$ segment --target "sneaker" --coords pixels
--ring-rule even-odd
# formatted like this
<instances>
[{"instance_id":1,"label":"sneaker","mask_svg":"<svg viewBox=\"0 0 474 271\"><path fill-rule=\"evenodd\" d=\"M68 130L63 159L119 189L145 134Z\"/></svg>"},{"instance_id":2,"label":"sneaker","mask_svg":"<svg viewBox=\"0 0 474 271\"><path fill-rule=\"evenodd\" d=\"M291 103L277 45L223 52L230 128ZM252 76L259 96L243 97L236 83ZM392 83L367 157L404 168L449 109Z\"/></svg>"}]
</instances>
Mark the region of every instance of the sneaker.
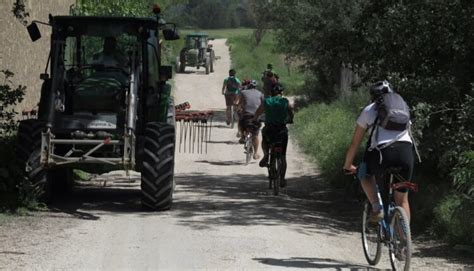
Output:
<instances>
[{"instance_id":1,"label":"sneaker","mask_svg":"<svg viewBox=\"0 0 474 271\"><path fill-rule=\"evenodd\" d=\"M384 217L384 213L382 209L378 210L380 211L372 211L368 220L368 222L372 224L376 224L380 222L383 218Z\"/></svg>"},{"instance_id":2,"label":"sneaker","mask_svg":"<svg viewBox=\"0 0 474 271\"><path fill-rule=\"evenodd\" d=\"M268 167L268 157L266 156L265 155L259 163L259 166L263 168L264 167Z\"/></svg>"},{"instance_id":3,"label":"sneaker","mask_svg":"<svg viewBox=\"0 0 474 271\"><path fill-rule=\"evenodd\" d=\"M240 145L241 144L244 144L245 142L245 138L241 137L239 140Z\"/></svg>"},{"instance_id":4,"label":"sneaker","mask_svg":"<svg viewBox=\"0 0 474 271\"><path fill-rule=\"evenodd\" d=\"M260 155L259 155L255 153L254 152L253 158L254 160L258 160L260 157Z\"/></svg>"}]
</instances>

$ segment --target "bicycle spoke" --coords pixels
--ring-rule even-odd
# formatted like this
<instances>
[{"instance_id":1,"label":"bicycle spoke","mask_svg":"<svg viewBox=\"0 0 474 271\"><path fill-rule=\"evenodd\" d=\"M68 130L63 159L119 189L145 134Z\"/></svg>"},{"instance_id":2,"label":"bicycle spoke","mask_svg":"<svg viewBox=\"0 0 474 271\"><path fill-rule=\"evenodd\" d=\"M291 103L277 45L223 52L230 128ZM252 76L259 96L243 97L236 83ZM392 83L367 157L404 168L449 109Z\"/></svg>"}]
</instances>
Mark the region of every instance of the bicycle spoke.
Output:
<instances>
[{"instance_id":1,"label":"bicycle spoke","mask_svg":"<svg viewBox=\"0 0 474 271\"><path fill-rule=\"evenodd\" d=\"M367 201L364 206L364 209L362 217L362 228L361 233L363 249L364 249L364 254L368 263L371 265L375 265L379 262L381 255L381 241L380 228L380 224L372 225L368 223L369 215L371 211L371 206Z\"/></svg>"},{"instance_id":2,"label":"bicycle spoke","mask_svg":"<svg viewBox=\"0 0 474 271\"><path fill-rule=\"evenodd\" d=\"M400 207L396 207L394 211L393 216L391 220L390 226L393 232L392 237L390 244L390 259L392 266L393 270L409 270L411 259L412 250L411 245L411 233L407 216L404 210Z\"/></svg>"}]
</instances>

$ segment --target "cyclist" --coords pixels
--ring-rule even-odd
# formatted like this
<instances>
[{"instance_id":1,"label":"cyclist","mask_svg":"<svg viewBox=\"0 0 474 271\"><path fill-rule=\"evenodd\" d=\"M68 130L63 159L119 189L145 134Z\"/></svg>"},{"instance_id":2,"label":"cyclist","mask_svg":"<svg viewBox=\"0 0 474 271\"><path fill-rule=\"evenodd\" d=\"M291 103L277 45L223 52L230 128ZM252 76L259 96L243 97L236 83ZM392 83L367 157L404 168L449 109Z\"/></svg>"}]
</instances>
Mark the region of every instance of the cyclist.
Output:
<instances>
[{"instance_id":1,"label":"cyclist","mask_svg":"<svg viewBox=\"0 0 474 271\"><path fill-rule=\"evenodd\" d=\"M271 91L272 89L278 82L276 75L271 69L271 64L268 64L270 69L268 69L264 72L263 72L261 80L262 80L263 84L263 88L264 96L267 97L271 96Z\"/></svg>"},{"instance_id":2,"label":"cyclist","mask_svg":"<svg viewBox=\"0 0 474 271\"><path fill-rule=\"evenodd\" d=\"M260 123L253 120L255 113L262 103L263 99L263 95L260 91L256 89L257 85L256 80L251 80L248 85L247 89L242 90L239 96L238 103L242 109L241 117L239 123L239 128L241 136L239 143L245 143L245 135L244 131L249 129L252 134L252 141L254 149L253 157L255 160L260 158L257 153L259 144L258 135L260 128Z\"/></svg>"},{"instance_id":3,"label":"cyclist","mask_svg":"<svg viewBox=\"0 0 474 271\"><path fill-rule=\"evenodd\" d=\"M235 104L235 101L239 92L240 87L241 89L241 83L240 79L236 77L236 73L235 69L231 69L230 71L229 69L229 77L227 77L224 81L222 89L222 93L225 97L226 107L226 122L228 126L231 122L232 112L232 108Z\"/></svg>"},{"instance_id":4,"label":"cyclist","mask_svg":"<svg viewBox=\"0 0 474 271\"><path fill-rule=\"evenodd\" d=\"M286 186L286 181L285 177L287 164L286 163L286 150L288 142L288 130L285 123L292 123L294 113L293 109L288 100L282 96L284 88L279 82L271 89L271 96L266 98L257 110L254 117L253 121L257 121L259 117L262 113L265 113L265 126L262 130L262 148L264 156L259 163L260 167L268 167L269 146L274 142L281 142L283 160L281 181L280 185L282 187Z\"/></svg>"},{"instance_id":5,"label":"cyclist","mask_svg":"<svg viewBox=\"0 0 474 271\"><path fill-rule=\"evenodd\" d=\"M366 195L372 206L372 212L369 221L374 223L380 221L384 217L383 209L377 195L377 190L375 177L383 174L384 170L390 167L394 167L401 168L400 176L407 181L411 181L414 163L413 143L409 129L402 131L387 130L381 127L376 123L377 117L377 108L376 100L379 96L375 95L383 91L394 92L393 87L386 81L380 81L371 86L370 90L371 96L371 103L363 109L356 122L356 127L352 138L352 142L347 152L343 169L349 174L356 174L357 168L352 164L357 151L366 132L369 131L371 135L367 146L380 146L389 142L393 142L388 146L381 149L367 147L364 156L364 161L366 166L365 177L360 183ZM404 208L409 219L410 217L410 210L407 189L401 189L394 192L394 198L396 205ZM377 134L371 131L377 128Z\"/></svg>"}]
</instances>

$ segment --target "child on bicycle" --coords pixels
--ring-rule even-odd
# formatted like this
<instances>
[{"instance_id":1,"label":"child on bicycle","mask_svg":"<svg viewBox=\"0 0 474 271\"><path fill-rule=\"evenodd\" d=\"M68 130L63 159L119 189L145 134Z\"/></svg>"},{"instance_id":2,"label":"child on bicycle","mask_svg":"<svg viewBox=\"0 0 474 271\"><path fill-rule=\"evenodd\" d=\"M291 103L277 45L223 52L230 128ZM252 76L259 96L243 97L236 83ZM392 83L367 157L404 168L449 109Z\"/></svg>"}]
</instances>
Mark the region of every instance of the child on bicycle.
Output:
<instances>
[{"instance_id":1,"label":"child on bicycle","mask_svg":"<svg viewBox=\"0 0 474 271\"><path fill-rule=\"evenodd\" d=\"M370 90L371 96L371 103L363 109L356 122L356 127L352 138L352 142L347 152L343 168L346 173L351 174L356 174L357 168L353 164L354 158L366 132L369 131L371 135L364 157L364 161L366 166L365 178L361 181L361 185L368 199L372 206L372 213L369 219L370 222L377 222L384 218L383 209L377 195L376 176L382 175L387 168L396 167L401 169L400 176L407 181L411 180L413 171L414 163L413 140L409 131L409 125L406 130L400 131L391 130L382 128L378 123L379 118L377 109L379 96L376 93L395 93L392 85L385 81L380 81L371 86ZM410 210L407 189L395 190L394 199L397 206L401 206L406 212L409 219L410 217ZM376 146L372 149L368 146Z\"/></svg>"},{"instance_id":2,"label":"child on bicycle","mask_svg":"<svg viewBox=\"0 0 474 271\"><path fill-rule=\"evenodd\" d=\"M241 117L239 123L239 128L241 136L239 143L244 143L245 139L244 137L245 135L244 131L249 130L252 134L252 141L254 149L255 150L253 156L254 159L260 159L259 155L257 154L259 142L258 135L260 128L260 122L254 122L253 119L256 111L260 106L263 100L263 95L260 91L256 89L257 85L256 80L250 80L248 84L246 89L241 90L238 100L238 104L242 110Z\"/></svg>"},{"instance_id":3,"label":"child on bicycle","mask_svg":"<svg viewBox=\"0 0 474 271\"><path fill-rule=\"evenodd\" d=\"M293 109L288 100L282 96L284 88L279 82L271 89L271 96L266 98L257 110L253 120L257 121L259 117L262 113L265 113L265 126L262 130L262 148L264 156L259 163L259 167L267 167L268 165L269 148L271 144L278 142L282 148L283 163L282 165L281 187L287 186L285 177L287 164L286 163L286 152L288 141L288 130L286 126L287 123L292 123L294 113Z\"/></svg>"},{"instance_id":4,"label":"child on bicycle","mask_svg":"<svg viewBox=\"0 0 474 271\"><path fill-rule=\"evenodd\" d=\"M232 108L235 104L237 96L241 87L241 83L240 79L236 77L236 72L234 69L230 69L232 70L229 70L229 77L226 78L223 83L222 89L222 93L225 97L226 107L226 122L228 126L231 123L232 113Z\"/></svg>"}]
</instances>

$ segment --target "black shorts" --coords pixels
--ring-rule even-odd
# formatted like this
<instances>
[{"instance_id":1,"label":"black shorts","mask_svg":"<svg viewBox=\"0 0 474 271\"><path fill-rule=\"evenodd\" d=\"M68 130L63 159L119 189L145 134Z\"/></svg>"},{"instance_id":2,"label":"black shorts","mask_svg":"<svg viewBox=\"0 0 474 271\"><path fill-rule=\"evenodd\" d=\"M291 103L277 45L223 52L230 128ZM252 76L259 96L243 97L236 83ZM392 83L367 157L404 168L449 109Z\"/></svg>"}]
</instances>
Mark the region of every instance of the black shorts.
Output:
<instances>
[{"instance_id":1,"label":"black shorts","mask_svg":"<svg viewBox=\"0 0 474 271\"><path fill-rule=\"evenodd\" d=\"M249 129L252 134L252 135L257 136L260 130L261 124L260 122L252 122L254 115L252 114L245 113L240 116L239 124L245 131L245 129Z\"/></svg>"},{"instance_id":2,"label":"black shorts","mask_svg":"<svg viewBox=\"0 0 474 271\"><path fill-rule=\"evenodd\" d=\"M287 125L270 125L266 124L264 128L262 130L262 139L264 143L268 145L275 144L282 148L282 154L286 156L286 152L288 143L288 130L286 126Z\"/></svg>"},{"instance_id":3,"label":"black shorts","mask_svg":"<svg viewBox=\"0 0 474 271\"><path fill-rule=\"evenodd\" d=\"M375 149L366 153L364 160L367 165L367 169L366 174L369 176L379 176L383 175L386 169L392 167L401 168L399 175L407 181L411 181L412 179L414 164L414 158L413 145L409 142L404 142L400 141L394 143L383 149L379 153L379 151ZM380 159L383 161L380 164Z\"/></svg>"}]
</instances>

